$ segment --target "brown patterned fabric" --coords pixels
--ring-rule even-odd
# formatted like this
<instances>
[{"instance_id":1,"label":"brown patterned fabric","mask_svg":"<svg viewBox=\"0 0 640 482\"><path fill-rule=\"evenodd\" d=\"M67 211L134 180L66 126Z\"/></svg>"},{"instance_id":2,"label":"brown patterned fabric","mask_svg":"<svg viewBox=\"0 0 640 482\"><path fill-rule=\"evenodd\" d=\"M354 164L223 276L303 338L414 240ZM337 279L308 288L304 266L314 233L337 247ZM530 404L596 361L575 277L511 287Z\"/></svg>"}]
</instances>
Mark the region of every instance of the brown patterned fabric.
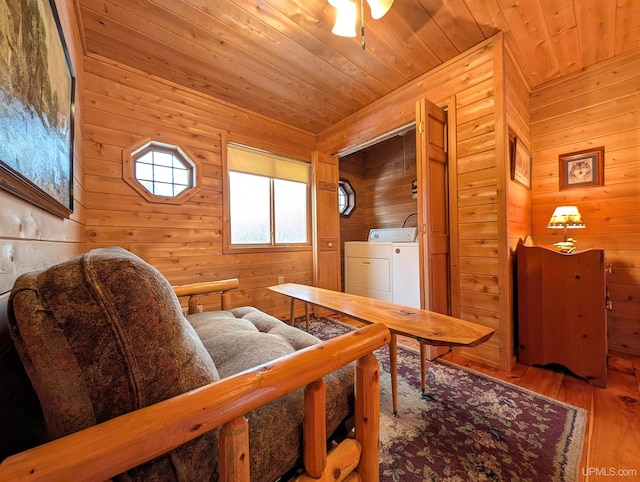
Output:
<instances>
[{"instance_id":1,"label":"brown patterned fabric","mask_svg":"<svg viewBox=\"0 0 640 482\"><path fill-rule=\"evenodd\" d=\"M318 339L252 307L193 315L186 321L171 286L157 270L121 247L95 250L42 271L22 275L16 280L8 305L9 326L15 346L39 399L51 438L57 438L171 397L318 343ZM250 467L253 481L272 482L299 463L302 451L303 391L298 390L248 414L250 435ZM201 482L218 480L217 429L118 477L119 481L168 482L172 481ZM353 411L353 366L348 366L327 376L327 427L329 436Z\"/></svg>"},{"instance_id":2,"label":"brown patterned fabric","mask_svg":"<svg viewBox=\"0 0 640 482\"><path fill-rule=\"evenodd\" d=\"M218 380L216 367L190 324L185 321L179 303L166 279L156 269L122 248L105 248L95 250L42 271L22 275L16 281L10 297L8 310L10 329L15 345L40 401L50 437L57 438ZM216 448L216 432L212 432L124 474L121 480L160 481L208 481L217 470L210 455Z\"/></svg>"},{"instance_id":3,"label":"brown patterned fabric","mask_svg":"<svg viewBox=\"0 0 640 482\"><path fill-rule=\"evenodd\" d=\"M187 316L215 363L222 378L287 355L320 342L315 336L286 324L279 320L252 307L243 307L226 311L206 312ZM273 481L296 465L302 452L303 389L278 399L247 414L249 423L250 465L252 481ZM325 377L327 388L327 436L331 435L352 412L354 388L354 365L349 365Z\"/></svg>"}]
</instances>

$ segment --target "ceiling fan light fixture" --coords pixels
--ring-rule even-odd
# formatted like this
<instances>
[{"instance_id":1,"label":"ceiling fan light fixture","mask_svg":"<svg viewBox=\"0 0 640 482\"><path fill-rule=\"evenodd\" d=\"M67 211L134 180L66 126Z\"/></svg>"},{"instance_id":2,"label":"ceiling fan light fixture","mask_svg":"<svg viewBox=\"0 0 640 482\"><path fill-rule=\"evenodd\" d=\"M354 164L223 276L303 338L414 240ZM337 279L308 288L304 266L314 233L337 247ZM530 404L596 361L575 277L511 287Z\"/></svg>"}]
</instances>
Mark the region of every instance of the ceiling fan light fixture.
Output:
<instances>
[{"instance_id":1,"label":"ceiling fan light fixture","mask_svg":"<svg viewBox=\"0 0 640 482\"><path fill-rule=\"evenodd\" d=\"M333 28L332 33L339 36L348 37L356 37L356 30L357 10L355 2L351 0L329 0L329 3L337 9L336 20Z\"/></svg>"},{"instance_id":2,"label":"ceiling fan light fixture","mask_svg":"<svg viewBox=\"0 0 640 482\"><path fill-rule=\"evenodd\" d=\"M377 20L381 18L388 12L394 1L395 0L366 0L370 8L372 18ZM333 0L331 1L337 1Z\"/></svg>"}]
</instances>

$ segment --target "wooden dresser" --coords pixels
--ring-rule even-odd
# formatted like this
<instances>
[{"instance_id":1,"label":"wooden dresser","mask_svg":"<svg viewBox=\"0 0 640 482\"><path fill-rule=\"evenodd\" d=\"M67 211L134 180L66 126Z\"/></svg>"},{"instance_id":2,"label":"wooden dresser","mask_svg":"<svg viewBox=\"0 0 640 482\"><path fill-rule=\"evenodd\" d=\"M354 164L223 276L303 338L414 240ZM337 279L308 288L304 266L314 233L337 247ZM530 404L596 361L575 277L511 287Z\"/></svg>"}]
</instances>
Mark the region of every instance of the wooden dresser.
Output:
<instances>
[{"instance_id":1,"label":"wooden dresser","mask_svg":"<svg viewBox=\"0 0 640 482\"><path fill-rule=\"evenodd\" d=\"M552 248L519 244L517 248L517 317L518 361L528 365L543 365L554 363L564 366L574 374L599 387L606 387L607 367L607 331L604 250L599 248L580 251L573 254L562 253Z\"/></svg>"}]
</instances>

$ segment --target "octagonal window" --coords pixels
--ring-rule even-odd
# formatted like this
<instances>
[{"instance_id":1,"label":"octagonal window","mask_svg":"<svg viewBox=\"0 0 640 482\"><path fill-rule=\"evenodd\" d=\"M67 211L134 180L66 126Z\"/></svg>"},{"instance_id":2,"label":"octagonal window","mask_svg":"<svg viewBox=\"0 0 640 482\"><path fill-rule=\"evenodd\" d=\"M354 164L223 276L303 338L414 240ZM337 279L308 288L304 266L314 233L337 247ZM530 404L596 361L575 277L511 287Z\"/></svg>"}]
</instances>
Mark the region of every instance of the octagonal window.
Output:
<instances>
[{"instance_id":1,"label":"octagonal window","mask_svg":"<svg viewBox=\"0 0 640 482\"><path fill-rule=\"evenodd\" d=\"M339 212L341 216L347 217L351 214L355 207L355 193L350 183L346 180L340 180L338 187L338 202Z\"/></svg>"},{"instance_id":2,"label":"octagonal window","mask_svg":"<svg viewBox=\"0 0 640 482\"><path fill-rule=\"evenodd\" d=\"M183 202L194 194L196 185L196 165L180 147L174 145L148 140L127 150L126 155L131 161L123 166L124 179L137 191L150 202L178 203ZM127 164L131 167L127 171L126 167Z\"/></svg>"},{"instance_id":3,"label":"octagonal window","mask_svg":"<svg viewBox=\"0 0 640 482\"><path fill-rule=\"evenodd\" d=\"M157 196L176 197L184 191L193 186L193 164L178 147L159 146L153 142L132 155L135 165L135 178L149 193Z\"/></svg>"}]
</instances>

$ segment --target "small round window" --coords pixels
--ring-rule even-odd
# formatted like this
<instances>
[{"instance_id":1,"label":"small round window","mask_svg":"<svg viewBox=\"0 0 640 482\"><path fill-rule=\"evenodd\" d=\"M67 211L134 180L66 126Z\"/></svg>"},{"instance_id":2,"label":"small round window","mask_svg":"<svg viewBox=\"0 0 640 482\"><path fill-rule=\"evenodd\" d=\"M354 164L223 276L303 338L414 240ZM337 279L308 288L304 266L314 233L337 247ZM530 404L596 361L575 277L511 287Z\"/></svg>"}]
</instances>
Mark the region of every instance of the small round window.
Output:
<instances>
[{"instance_id":1,"label":"small round window","mask_svg":"<svg viewBox=\"0 0 640 482\"><path fill-rule=\"evenodd\" d=\"M347 217L351 214L355 207L355 193L350 183L346 180L340 180L338 187L338 201L339 211L340 215Z\"/></svg>"}]
</instances>

